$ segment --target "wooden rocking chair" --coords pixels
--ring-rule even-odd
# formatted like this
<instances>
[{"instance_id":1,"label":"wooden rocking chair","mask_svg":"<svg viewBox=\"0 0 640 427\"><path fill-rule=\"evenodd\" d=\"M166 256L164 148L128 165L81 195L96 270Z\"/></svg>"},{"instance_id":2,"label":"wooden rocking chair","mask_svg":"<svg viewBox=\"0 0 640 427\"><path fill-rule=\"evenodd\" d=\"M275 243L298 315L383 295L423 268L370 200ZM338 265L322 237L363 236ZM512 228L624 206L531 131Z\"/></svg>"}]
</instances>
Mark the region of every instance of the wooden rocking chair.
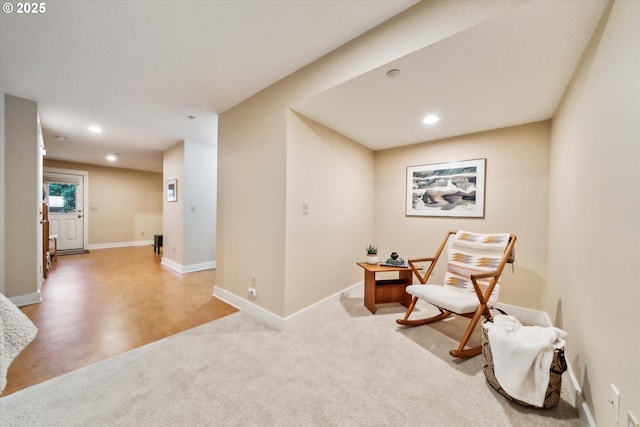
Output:
<instances>
[{"instance_id":1,"label":"wooden rocking chair","mask_svg":"<svg viewBox=\"0 0 640 427\"><path fill-rule=\"evenodd\" d=\"M441 244L434 257L408 260L408 264L421 283L407 286L406 291L413 296L403 319L397 319L398 324L406 326L417 326L435 322L454 314L471 319L457 348L448 352L455 357L472 357L481 353L481 346L465 348L482 314L491 321L491 309L497 301L499 289L499 280L506 262L513 262L513 252L516 236L512 234L482 234L463 231L449 231ZM426 284L451 236L448 252L448 262L443 284ZM440 314L424 319L408 320L419 298L439 308ZM421 274L422 263L429 263L425 273Z\"/></svg>"}]
</instances>

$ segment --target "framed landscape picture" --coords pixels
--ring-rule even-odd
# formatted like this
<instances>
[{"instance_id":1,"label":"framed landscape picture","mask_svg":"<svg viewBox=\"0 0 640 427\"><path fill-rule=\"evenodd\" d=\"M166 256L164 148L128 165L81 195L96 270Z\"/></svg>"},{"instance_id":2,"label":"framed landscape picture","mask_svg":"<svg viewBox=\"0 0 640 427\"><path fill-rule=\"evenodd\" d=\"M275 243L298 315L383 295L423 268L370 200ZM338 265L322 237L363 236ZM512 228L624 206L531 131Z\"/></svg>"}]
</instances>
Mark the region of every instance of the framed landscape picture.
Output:
<instances>
[{"instance_id":1,"label":"framed landscape picture","mask_svg":"<svg viewBox=\"0 0 640 427\"><path fill-rule=\"evenodd\" d=\"M484 218L485 174L486 159L468 160L407 167L406 200L406 216L457 217Z\"/></svg>"}]
</instances>

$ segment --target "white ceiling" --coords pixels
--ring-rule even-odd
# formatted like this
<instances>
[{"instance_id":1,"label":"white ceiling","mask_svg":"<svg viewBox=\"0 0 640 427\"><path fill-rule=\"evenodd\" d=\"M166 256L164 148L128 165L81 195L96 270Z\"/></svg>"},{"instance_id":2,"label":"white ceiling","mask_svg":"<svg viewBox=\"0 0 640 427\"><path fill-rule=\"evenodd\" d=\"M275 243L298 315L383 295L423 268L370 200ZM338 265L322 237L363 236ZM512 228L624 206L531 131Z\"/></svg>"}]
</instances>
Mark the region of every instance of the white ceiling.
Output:
<instances>
[{"instance_id":1,"label":"white ceiling","mask_svg":"<svg viewBox=\"0 0 640 427\"><path fill-rule=\"evenodd\" d=\"M549 119L553 114L606 4L601 1L529 1L507 10L481 23L310 98L296 106L296 110L373 149L377 150ZM421 121L426 114L436 114L442 119L434 126L425 126ZM392 68L401 72L391 79L385 75Z\"/></svg>"},{"instance_id":2,"label":"white ceiling","mask_svg":"<svg viewBox=\"0 0 640 427\"><path fill-rule=\"evenodd\" d=\"M412 0L313 0L173 1L48 1L44 15L0 14L0 85L4 93L38 101L48 157L102 165L107 152L120 152L117 166L144 170L161 171L163 150L182 140L216 144L216 113L220 113L416 3ZM551 118L607 1L603 0L530 0L506 9L482 22L297 104L294 109L376 150ZM436 112L443 118L436 126L426 127L419 122L426 112ZM101 135L90 135L86 128L93 123L105 129ZM391 67L401 71L393 80L384 76ZM59 135L68 138L64 142L54 139Z\"/></svg>"}]
</instances>

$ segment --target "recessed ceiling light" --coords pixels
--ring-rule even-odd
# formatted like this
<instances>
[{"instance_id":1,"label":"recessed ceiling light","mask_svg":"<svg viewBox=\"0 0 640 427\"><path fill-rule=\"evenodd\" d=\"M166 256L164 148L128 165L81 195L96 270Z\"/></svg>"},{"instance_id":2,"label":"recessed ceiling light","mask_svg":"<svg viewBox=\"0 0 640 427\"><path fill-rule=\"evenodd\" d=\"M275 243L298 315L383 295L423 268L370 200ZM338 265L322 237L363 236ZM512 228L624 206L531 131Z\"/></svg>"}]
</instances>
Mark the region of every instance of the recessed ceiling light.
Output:
<instances>
[{"instance_id":1,"label":"recessed ceiling light","mask_svg":"<svg viewBox=\"0 0 640 427\"><path fill-rule=\"evenodd\" d=\"M95 133L97 134L102 132L102 129L100 127L93 125L92 126L88 126L90 127L88 128L90 132Z\"/></svg>"},{"instance_id":2,"label":"recessed ceiling light","mask_svg":"<svg viewBox=\"0 0 640 427\"><path fill-rule=\"evenodd\" d=\"M115 162L118 159L119 153L113 153L115 154L110 154L106 156L106 159L111 162Z\"/></svg>"},{"instance_id":3,"label":"recessed ceiling light","mask_svg":"<svg viewBox=\"0 0 640 427\"><path fill-rule=\"evenodd\" d=\"M423 118L423 123L429 125L431 125L437 123L440 119L437 115L431 114L427 115Z\"/></svg>"}]
</instances>

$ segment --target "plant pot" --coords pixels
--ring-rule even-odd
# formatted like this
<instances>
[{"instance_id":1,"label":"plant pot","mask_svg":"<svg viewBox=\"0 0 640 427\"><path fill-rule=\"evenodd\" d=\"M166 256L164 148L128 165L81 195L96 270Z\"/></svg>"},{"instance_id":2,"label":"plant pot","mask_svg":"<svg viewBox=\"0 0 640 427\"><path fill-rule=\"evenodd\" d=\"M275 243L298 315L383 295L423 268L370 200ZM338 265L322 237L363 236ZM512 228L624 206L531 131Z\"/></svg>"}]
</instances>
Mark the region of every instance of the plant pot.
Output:
<instances>
[{"instance_id":1,"label":"plant pot","mask_svg":"<svg viewBox=\"0 0 640 427\"><path fill-rule=\"evenodd\" d=\"M377 264L379 260L377 254L371 255L368 254L366 258L366 263L369 264Z\"/></svg>"}]
</instances>

